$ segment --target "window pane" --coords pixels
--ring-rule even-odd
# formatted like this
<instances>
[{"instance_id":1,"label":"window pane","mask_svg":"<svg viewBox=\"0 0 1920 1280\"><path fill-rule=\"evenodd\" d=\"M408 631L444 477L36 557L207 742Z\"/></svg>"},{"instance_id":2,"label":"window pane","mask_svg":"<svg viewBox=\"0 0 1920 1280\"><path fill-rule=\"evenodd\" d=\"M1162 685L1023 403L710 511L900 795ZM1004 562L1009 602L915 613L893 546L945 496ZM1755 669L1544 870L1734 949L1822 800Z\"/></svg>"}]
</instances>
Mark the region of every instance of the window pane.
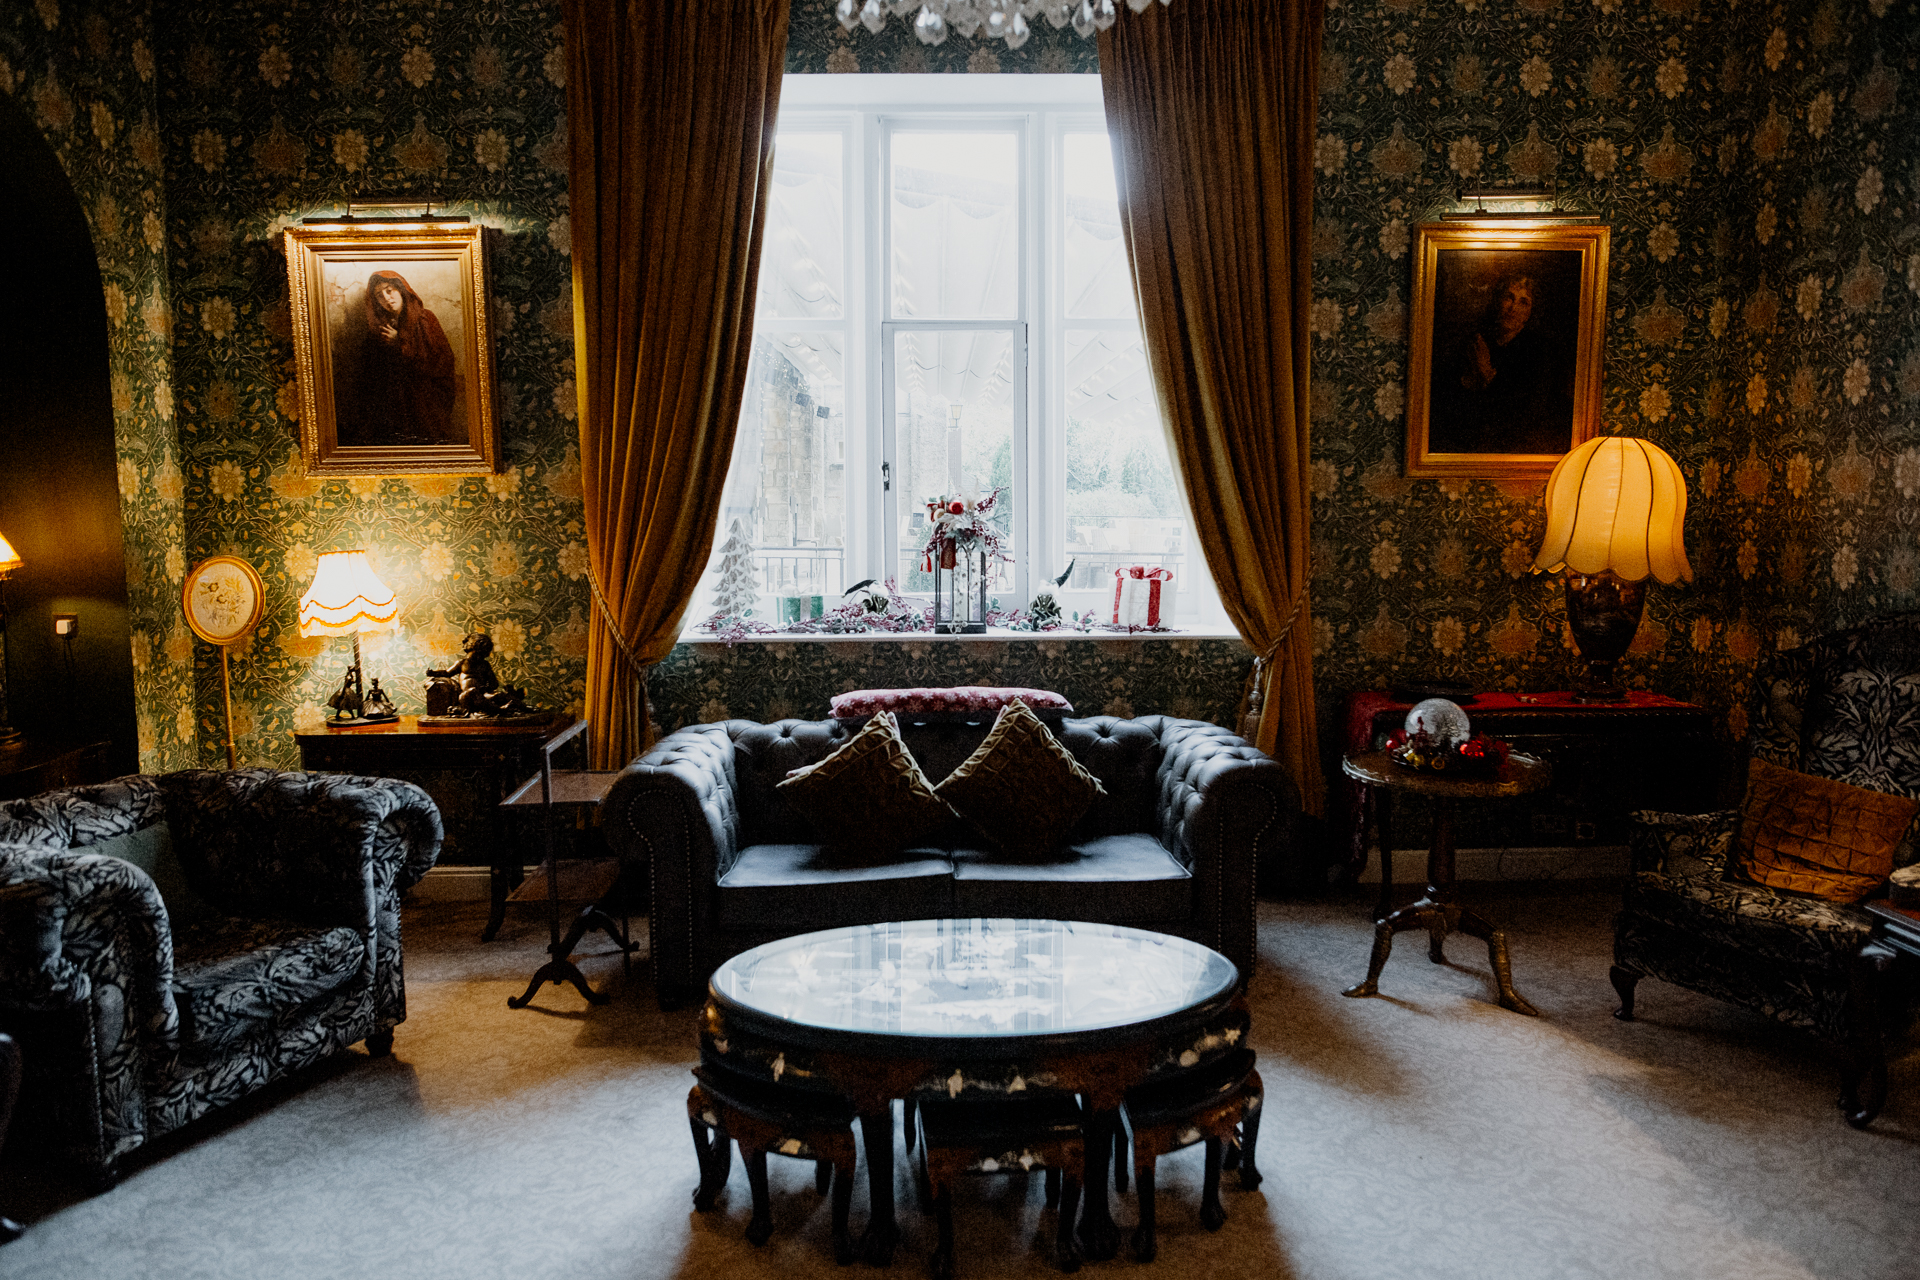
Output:
<instances>
[{"instance_id":1,"label":"window pane","mask_svg":"<svg viewBox=\"0 0 1920 1280\"><path fill-rule=\"evenodd\" d=\"M899 502L898 579L902 590L931 591L932 577L921 568L921 554L928 532L926 503L954 493L982 498L1002 487L991 521L1014 553L1013 438L1017 355L1012 333L1006 330L926 331L897 332L894 347L895 420ZM1011 565L1001 565L990 579L990 590L1007 591L1012 583Z\"/></svg>"},{"instance_id":2,"label":"window pane","mask_svg":"<svg viewBox=\"0 0 1920 1280\"><path fill-rule=\"evenodd\" d=\"M1065 313L1068 318L1133 318L1137 310L1120 225L1116 184L1108 135L1101 133L1067 133L1063 139Z\"/></svg>"},{"instance_id":3,"label":"window pane","mask_svg":"<svg viewBox=\"0 0 1920 1280\"><path fill-rule=\"evenodd\" d=\"M759 315L826 318L842 316L844 294L842 136L836 133L797 133L782 130L777 136L768 225L762 255L758 304Z\"/></svg>"},{"instance_id":4,"label":"window pane","mask_svg":"<svg viewBox=\"0 0 1920 1280\"><path fill-rule=\"evenodd\" d=\"M837 596L845 587L846 488L844 364L839 333L773 332L756 334L731 468L709 569L718 570L718 556L737 518L754 549L756 584L761 596L754 617L772 621L779 596ZM710 593L716 585L713 572L702 585ZM704 603L694 617L705 618L713 610Z\"/></svg>"},{"instance_id":5,"label":"window pane","mask_svg":"<svg viewBox=\"0 0 1920 1280\"><path fill-rule=\"evenodd\" d=\"M1012 318L1016 313L1019 274L1018 139L1011 133L941 133L895 132L891 139L892 314L898 318Z\"/></svg>"},{"instance_id":6,"label":"window pane","mask_svg":"<svg viewBox=\"0 0 1920 1280\"><path fill-rule=\"evenodd\" d=\"M1067 590L1110 590L1115 567L1158 563L1172 569L1183 592L1195 585L1187 567L1186 549L1194 545L1168 455L1141 336L1137 330L1067 330L1066 335L1066 543L1061 556L1062 568L1070 556L1075 562Z\"/></svg>"}]
</instances>

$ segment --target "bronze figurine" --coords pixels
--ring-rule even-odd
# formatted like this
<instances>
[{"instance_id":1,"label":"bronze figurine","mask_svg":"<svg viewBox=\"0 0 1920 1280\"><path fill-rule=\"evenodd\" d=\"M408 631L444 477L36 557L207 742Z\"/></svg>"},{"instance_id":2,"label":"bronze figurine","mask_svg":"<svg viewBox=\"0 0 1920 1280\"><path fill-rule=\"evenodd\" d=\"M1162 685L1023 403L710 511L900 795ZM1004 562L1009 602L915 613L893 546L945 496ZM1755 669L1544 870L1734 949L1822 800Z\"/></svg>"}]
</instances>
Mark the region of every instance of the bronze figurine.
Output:
<instances>
[{"instance_id":1,"label":"bronze figurine","mask_svg":"<svg viewBox=\"0 0 1920 1280\"><path fill-rule=\"evenodd\" d=\"M499 681L489 660L494 646L491 637L482 631L465 635L462 646L464 656L460 662L445 670L427 669L426 718L449 719L502 719L536 714L526 705L524 691Z\"/></svg>"}]
</instances>

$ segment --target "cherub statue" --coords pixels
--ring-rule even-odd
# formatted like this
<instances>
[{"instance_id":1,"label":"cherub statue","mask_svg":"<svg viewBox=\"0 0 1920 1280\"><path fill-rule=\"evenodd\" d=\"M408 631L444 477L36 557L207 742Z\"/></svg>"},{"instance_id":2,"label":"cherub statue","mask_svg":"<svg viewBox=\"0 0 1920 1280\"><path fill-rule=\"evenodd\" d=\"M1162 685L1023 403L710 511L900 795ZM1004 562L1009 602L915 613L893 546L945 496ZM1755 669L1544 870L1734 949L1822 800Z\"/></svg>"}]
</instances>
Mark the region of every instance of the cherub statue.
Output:
<instances>
[{"instance_id":1,"label":"cherub statue","mask_svg":"<svg viewBox=\"0 0 1920 1280\"><path fill-rule=\"evenodd\" d=\"M465 636L462 644L463 660L446 670L427 669L429 680L426 692L427 715L432 716L503 716L527 713L523 691L499 681L489 660L494 646L491 636L476 631Z\"/></svg>"}]
</instances>

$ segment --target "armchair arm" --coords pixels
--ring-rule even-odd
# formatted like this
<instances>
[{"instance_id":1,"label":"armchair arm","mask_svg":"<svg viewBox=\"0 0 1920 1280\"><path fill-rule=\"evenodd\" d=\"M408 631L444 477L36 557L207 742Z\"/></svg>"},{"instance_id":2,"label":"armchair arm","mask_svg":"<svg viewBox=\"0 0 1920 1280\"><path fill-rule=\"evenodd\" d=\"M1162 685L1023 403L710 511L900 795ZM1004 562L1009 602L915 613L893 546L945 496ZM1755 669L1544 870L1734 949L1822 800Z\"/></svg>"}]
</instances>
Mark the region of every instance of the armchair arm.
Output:
<instances>
[{"instance_id":1,"label":"armchair arm","mask_svg":"<svg viewBox=\"0 0 1920 1280\"><path fill-rule=\"evenodd\" d=\"M1678 814L1649 810L1631 812L1629 838L1633 871L1688 875L1699 878L1721 879L1740 811L1726 810L1695 814Z\"/></svg>"},{"instance_id":2,"label":"armchair arm","mask_svg":"<svg viewBox=\"0 0 1920 1280\"><path fill-rule=\"evenodd\" d=\"M437 806L418 786L392 779L254 769L231 771L187 770L160 777L176 848L193 889L235 915L272 915L373 929L374 902L368 898L369 879L376 902L413 885L437 859L442 832Z\"/></svg>"},{"instance_id":3,"label":"armchair arm","mask_svg":"<svg viewBox=\"0 0 1920 1280\"><path fill-rule=\"evenodd\" d=\"M1255 890L1258 867L1291 844L1300 808L1298 789L1278 764L1226 728L1200 721L1168 720L1161 729L1163 756L1157 779L1156 821L1161 842L1187 865L1195 878L1196 922L1204 940L1240 967L1242 982L1251 980L1256 950Z\"/></svg>"},{"instance_id":4,"label":"armchair arm","mask_svg":"<svg viewBox=\"0 0 1920 1280\"><path fill-rule=\"evenodd\" d=\"M739 825L733 773L733 740L723 725L703 725L675 731L626 768L611 789L603 806L605 831L609 844L623 860L647 863L651 880L650 944L657 989L663 1004L670 1006L689 994L700 977L697 943L710 918L717 882L736 858Z\"/></svg>"}]
</instances>

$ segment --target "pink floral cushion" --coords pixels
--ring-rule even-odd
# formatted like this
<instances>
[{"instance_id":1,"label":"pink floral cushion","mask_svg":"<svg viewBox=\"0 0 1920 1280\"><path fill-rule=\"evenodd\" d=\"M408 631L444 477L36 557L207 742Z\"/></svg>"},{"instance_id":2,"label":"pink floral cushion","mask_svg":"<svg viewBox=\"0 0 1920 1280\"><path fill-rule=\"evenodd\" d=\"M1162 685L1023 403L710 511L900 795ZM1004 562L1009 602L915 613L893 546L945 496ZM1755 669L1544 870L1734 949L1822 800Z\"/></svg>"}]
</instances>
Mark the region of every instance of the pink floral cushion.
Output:
<instances>
[{"instance_id":1,"label":"pink floral cushion","mask_svg":"<svg viewBox=\"0 0 1920 1280\"><path fill-rule=\"evenodd\" d=\"M1057 719L1073 713L1073 705L1061 695L1048 691L1016 687L963 686L942 688L875 689L846 692L831 699L831 714L835 719L861 720L881 711L890 711L903 718L992 719L1001 708L1018 699L1042 719Z\"/></svg>"}]
</instances>

